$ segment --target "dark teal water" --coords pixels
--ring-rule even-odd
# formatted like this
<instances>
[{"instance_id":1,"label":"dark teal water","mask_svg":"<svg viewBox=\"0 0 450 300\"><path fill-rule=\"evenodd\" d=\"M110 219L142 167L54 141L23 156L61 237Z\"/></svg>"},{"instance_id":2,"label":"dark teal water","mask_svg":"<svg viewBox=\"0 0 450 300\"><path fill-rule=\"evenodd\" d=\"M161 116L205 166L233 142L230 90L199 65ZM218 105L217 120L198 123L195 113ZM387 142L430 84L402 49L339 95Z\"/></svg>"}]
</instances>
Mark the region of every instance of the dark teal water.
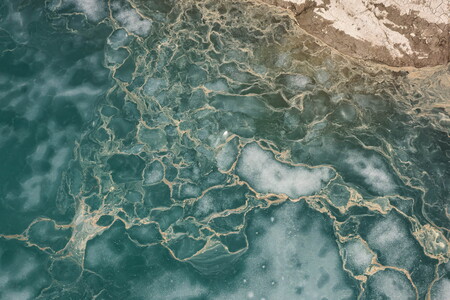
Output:
<instances>
[{"instance_id":1,"label":"dark teal water","mask_svg":"<svg viewBox=\"0 0 450 300\"><path fill-rule=\"evenodd\" d=\"M164 1L160 0L106 1L81 0L39 1L2 1L0 10L0 299L403 299L450 299L449 229L450 157L448 102L450 98L449 69L441 66L428 71L394 70L342 56L300 30L285 11L247 1Z\"/></svg>"}]
</instances>

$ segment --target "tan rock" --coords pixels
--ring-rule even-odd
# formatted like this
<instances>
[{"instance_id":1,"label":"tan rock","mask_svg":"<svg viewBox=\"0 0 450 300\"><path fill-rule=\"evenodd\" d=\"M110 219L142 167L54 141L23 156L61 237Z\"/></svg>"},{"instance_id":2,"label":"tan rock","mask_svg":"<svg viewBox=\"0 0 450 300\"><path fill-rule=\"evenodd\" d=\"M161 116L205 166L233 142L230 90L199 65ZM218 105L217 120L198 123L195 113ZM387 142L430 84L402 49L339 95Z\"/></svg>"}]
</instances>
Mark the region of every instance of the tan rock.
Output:
<instances>
[{"instance_id":1,"label":"tan rock","mask_svg":"<svg viewBox=\"0 0 450 300\"><path fill-rule=\"evenodd\" d=\"M442 0L319 0L261 0L267 3L289 9L300 26L306 31L344 54L393 66L409 66L420 67L446 64L450 61L449 22L450 2Z\"/></svg>"}]
</instances>

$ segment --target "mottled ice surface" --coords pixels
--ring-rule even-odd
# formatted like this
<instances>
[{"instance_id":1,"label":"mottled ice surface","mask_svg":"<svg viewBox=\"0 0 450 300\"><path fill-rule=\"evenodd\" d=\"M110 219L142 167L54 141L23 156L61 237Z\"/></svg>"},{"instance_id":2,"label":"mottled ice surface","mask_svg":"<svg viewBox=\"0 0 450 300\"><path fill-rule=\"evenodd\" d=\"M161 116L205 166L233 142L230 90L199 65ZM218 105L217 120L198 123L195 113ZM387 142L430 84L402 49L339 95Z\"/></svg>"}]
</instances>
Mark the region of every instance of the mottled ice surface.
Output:
<instances>
[{"instance_id":1,"label":"mottled ice surface","mask_svg":"<svg viewBox=\"0 0 450 300\"><path fill-rule=\"evenodd\" d=\"M0 299L253 299L447 299L449 294L449 166L448 114L443 104L449 97L447 69L437 68L427 72L395 71L345 57L301 31L288 13L255 1L166 1L146 0L114 1L49 1L1 2L0 7L0 232Z\"/></svg>"}]
</instances>

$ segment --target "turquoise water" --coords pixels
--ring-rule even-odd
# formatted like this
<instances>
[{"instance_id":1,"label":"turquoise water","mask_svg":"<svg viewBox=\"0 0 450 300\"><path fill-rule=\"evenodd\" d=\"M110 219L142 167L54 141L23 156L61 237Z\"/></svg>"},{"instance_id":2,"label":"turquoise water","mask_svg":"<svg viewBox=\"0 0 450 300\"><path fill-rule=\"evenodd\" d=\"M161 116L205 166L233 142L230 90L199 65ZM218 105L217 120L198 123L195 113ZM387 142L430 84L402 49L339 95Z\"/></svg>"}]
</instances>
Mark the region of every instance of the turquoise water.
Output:
<instances>
[{"instance_id":1,"label":"turquoise water","mask_svg":"<svg viewBox=\"0 0 450 300\"><path fill-rule=\"evenodd\" d=\"M450 155L448 103L450 92L448 68L442 67L427 71L393 70L345 57L303 32L285 11L249 1L180 1L142 0L124 1L3 1L0 6L0 299L426 299L446 299L450 294L449 233Z\"/></svg>"}]
</instances>

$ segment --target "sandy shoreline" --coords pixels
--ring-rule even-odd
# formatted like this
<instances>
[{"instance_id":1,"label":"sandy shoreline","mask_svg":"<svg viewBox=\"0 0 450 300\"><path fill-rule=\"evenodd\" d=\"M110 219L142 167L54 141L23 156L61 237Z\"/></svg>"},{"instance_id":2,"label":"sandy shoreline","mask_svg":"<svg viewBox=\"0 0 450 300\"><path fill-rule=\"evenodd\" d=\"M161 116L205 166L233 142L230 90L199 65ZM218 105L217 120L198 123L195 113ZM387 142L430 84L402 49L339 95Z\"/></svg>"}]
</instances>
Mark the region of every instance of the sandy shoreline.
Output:
<instances>
[{"instance_id":1,"label":"sandy shoreline","mask_svg":"<svg viewBox=\"0 0 450 300\"><path fill-rule=\"evenodd\" d=\"M291 11L299 26L312 35L341 52L351 56L384 64L395 67L420 67L444 65L450 61L449 27L449 17L450 5L441 0L422 1L418 0L344 0L261 0L267 3L285 8Z\"/></svg>"}]
</instances>

